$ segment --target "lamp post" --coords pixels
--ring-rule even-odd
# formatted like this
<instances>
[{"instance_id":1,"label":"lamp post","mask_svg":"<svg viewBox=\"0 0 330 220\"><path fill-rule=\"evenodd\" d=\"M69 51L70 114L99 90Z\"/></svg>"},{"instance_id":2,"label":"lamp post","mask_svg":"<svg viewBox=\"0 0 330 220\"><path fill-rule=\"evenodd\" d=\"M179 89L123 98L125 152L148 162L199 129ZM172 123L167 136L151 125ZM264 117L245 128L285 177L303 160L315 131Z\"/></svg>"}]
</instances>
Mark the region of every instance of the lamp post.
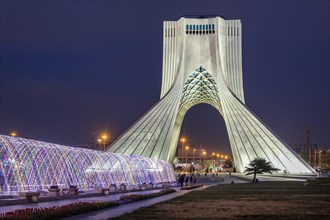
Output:
<instances>
[{"instance_id":1,"label":"lamp post","mask_svg":"<svg viewBox=\"0 0 330 220\"><path fill-rule=\"evenodd\" d=\"M187 146L185 147L186 151L186 165L187 167L187 159L188 155L187 154L188 154L189 146Z\"/></svg>"},{"instance_id":2,"label":"lamp post","mask_svg":"<svg viewBox=\"0 0 330 220\"><path fill-rule=\"evenodd\" d=\"M204 160L204 156L206 156L207 152L205 151L203 151L203 162ZM204 166L203 167L204 169Z\"/></svg>"},{"instance_id":3,"label":"lamp post","mask_svg":"<svg viewBox=\"0 0 330 220\"><path fill-rule=\"evenodd\" d=\"M193 165L194 163L194 154L196 151L195 147L193 150Z\"/></svg>"},{"instance_id":4,"label":"lamp post","mask_svg":"<svg viewBox=\"0 0 330 220\"><path fill-rule=\"evenodd\" d=\"M199 153L200 160L200 164L199 168L201 169L202 165L202 154L203 150L201 149L201 145L200 147L200 155Z\"/></svg>"},{"instance_id":5,"label":"lamp post","mask_svg":"<svg viewBox=\"0 0 330 220\"><path fill-rule=\"evenodd\" d=\"M101 145L102 139L98 139L97 142L98 140L98 144L99 146L98 147L101 151Z\"/></svg>"},{"instance_id":6,"label":"lamp post","mask_svg":"<svg viewBox=\"0 0 330 220\"><path fill-rule=\"evenodd\" d=\"M102 135L103 145L103 150L105 150L105 145L106 139L109 137L105 134Z\"/></svg>"},{"instance_id":7,"label":"lamp post","mask_svg":"<svg viewBox=\"0 0 330 220\"><path fill-rule=\"evenodd\" d=\"M184 139L186 138L182 138L180 139L181 143L182 153L181 158L181 162L183 166L183 145L186 140Z\"/></svg>"}]
</instances>

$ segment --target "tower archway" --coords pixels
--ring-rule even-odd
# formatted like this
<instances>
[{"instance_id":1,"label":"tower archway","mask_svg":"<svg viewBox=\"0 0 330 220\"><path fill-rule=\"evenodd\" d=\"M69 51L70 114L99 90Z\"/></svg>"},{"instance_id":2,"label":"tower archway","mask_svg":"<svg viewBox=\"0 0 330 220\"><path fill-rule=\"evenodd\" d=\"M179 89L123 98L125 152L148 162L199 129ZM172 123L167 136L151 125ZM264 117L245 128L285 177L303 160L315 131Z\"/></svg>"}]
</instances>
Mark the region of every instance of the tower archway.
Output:
<instances>
[{"instance_id":1,"label":"tower archway","mask_svg":"<svg viewBox=\"0 0 330 220\"><path fill-rule=\"evenodd\" d=\"M192 154L189 156L193 156L192 149L196 149L194 155L199 157L200 153L199 151L205 150L208 153L218 153L221 155L226 155L232 158L232 155L227 131L224 119L214 107L208 104L201 103L194 106L188 110L183 120L177 145L176 157L180 160L182 152L182 146L189 146L188 154ZM186 140L182 143L181 138L183 138Z\"/></svg>"},{"instance_id":2,"label":"tower archway","mask_svg":"<svg viewBox=\"0 0 330 220\"><path fill-rule=\"evenodd\" d=\"M225 20L220 17L216 16L205 18L191 17L187 18L183 17L177 22L164 22L164 39L163 70L161 99L120 137L110 146L109 151L117 153L138 155L172 162L174 159L181 126L186 113L191 107L201 103L206 103L216 108L225 121L227 132L235 165L237 172L243 172L245 167L255 158L264 158L269 161L282 172L310 174L316 172L264 123L245 105L241 61L241 25L239 20ZM206 29L205 34L195 35L190 35L189 28L196 26ZM208 31L211 27L212 31Z\"/></svg>"}]
</instances>

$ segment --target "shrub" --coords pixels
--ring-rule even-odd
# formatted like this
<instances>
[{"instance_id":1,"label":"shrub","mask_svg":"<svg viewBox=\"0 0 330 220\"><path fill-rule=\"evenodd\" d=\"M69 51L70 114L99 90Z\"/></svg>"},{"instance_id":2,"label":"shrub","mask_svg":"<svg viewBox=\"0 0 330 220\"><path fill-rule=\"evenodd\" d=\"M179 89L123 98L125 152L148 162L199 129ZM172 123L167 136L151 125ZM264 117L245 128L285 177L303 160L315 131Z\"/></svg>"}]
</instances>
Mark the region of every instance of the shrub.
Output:
<instances>
[{"instance_id":1,"label":"shrub","mask_svg":"<svg viewBox=\"0 0 330 220\"><path fill-rule=\"evenodd\" d=\"M50 189L58 189L60 188L56 185L52 185L51 187L50 185Z\"/></svg>"},{"instance_id":2,"label":"shrub","mask_svg":"<svg viewBox=\"0 0 330 220\"><path fill-rule=\"evenodd\" d=\"M57 206L46 208L32 208L20 209L12 212L8 212L0 215L0 219L11 220L18 219L33 220L37 220L56 219L68 217L75 215L82 214L88 212L94 211L105 208L116 206L120 203L116 202L108 202L102 201L104 202L77 202L62 206Z\"/></svg>"},{"instance_id":3,"label":"shrub","mask_svg":"<svg viewBox=\"0 0 330 220\"><path fill-rule=\"evenodd\" d=\"M0 219L7 220L17 220L21 219L28 220L40 220L57 219L69 217L75 215L81 214L106 208L114 207L120 204L120 201L104 201L100 202L77 202L62 206L57 206L46 208L31 208L21 209L10 212L4 214L0 214ZM147 194L134 194L124 195L119 198L123 201L128 201L128 202L141 200L155 197L171 193L176 191L173 189L165 189L159 192Z\"/></svg>"},{"instance_id":4,"label":"shrub","mask_svg":"<svg viewBox=\"0 0 330 220\"><path fill-rule=\"evenodd\" d=\"M129 201L136 201L140 200L147 199L163 195L171 193L176 191L173 189L166 189L162 190L160 192L147 194L132 194L124 195L120 197L120 200Z\"/></svg>"}]
</instances>

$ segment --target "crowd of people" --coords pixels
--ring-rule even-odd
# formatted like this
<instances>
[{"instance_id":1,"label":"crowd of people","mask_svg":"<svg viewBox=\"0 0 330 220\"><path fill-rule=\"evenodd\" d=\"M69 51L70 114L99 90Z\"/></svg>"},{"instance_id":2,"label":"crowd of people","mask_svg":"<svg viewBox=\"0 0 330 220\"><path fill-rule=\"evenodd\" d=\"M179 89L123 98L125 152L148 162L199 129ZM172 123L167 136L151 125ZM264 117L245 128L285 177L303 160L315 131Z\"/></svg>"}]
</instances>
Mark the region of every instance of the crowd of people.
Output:
<instances>
[{"instance_id":1,"label":"crowd of people","mask_svg":"<svg viewBox=\"0 0 330 220\"><path fill-rule=\"evenodd\" d=\"M193 174L189 174L191 175L189 176L185 174L179 174L178 177L178 183L182 188L185 182L185 186L187 186L189 181L190 181L190 184L196 184L197 177L195 177L197 176Z\"/></svg>"}]
</instances>

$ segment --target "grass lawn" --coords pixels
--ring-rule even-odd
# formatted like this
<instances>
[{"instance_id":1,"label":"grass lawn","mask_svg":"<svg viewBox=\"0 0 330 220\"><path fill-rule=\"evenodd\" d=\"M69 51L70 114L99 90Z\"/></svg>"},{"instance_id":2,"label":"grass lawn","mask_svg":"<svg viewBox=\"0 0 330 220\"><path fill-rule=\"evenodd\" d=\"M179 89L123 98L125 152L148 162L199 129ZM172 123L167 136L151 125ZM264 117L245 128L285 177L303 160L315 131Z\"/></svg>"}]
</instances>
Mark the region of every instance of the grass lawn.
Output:
<instances>
[{"instance_id":1,"label":"grass lawn","mask_svg":"<svg viewBox=\"0 0 330 220\"><path fill-rule=\"evenodd\" d=\"M304 182L295 182L291 181L283 182L263 182L257 183L220 185L208 188L202 191L194 191L166 202L156 204L152 206L141 209L114 219L185 219L189 218L200 219L293 219L330 219L330 180L317 180L307 182L308 184L304 186Z\"/></svg>"}]
</instances>

